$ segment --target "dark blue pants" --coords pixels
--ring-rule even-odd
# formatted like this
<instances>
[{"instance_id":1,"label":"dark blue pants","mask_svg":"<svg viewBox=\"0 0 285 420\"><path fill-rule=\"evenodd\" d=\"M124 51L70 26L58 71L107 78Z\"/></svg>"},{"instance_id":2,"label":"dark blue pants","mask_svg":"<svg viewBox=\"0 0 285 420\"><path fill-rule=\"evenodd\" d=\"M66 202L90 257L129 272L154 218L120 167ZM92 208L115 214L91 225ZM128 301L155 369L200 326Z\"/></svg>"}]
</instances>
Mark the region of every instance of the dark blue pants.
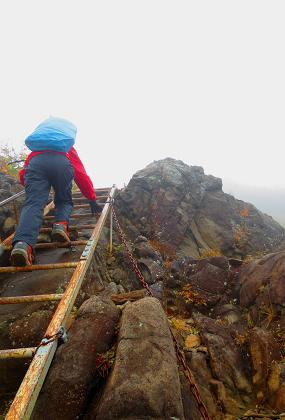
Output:
<instances>
[{"instance_id":1,"label":"dark blue pants","mask_svg":"<svg viewBox=\"0 0 285 420\"><path fill-rule=\"evenodd\" d=\"M17 228L13 242L23 241L34 247L36 243L37 239L42 222L43 210L47 203L50 190L52 186L55 192L55 221L68 221L73 208L72 197L72 183L74 175L74 171L70 162L66 156L50 152L46 152L42 154L34 156L30 161L25 171L25 191L26 195L24 204L21 213L19 224Z\"/></svg>"}]
</instances>

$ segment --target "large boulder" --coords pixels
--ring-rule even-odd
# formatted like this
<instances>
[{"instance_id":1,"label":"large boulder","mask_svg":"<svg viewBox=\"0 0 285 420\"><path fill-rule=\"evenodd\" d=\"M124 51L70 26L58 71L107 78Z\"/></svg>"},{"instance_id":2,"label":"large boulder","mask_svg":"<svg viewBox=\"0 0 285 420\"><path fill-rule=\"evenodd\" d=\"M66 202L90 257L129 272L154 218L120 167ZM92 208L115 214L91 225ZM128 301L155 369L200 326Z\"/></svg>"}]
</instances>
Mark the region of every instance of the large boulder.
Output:
<instances>
[{"instance_id":1,"label":"large boulder","mask_svg":"<svg viewBox=\"0 0 285 420\"><path fill-rule=\"evenodd\" d=\"M32 418L42 420L52 420L56 419L73 420L77 418L82 412L88 399L92 384L95 380L96 376L96 358L98 354L107 351L113 342L115 333L115 329L119 319L120 312L112 302L108 300L103 300L98 297L94 296L83 303L78 313L78 317L74 323L69 333L69 339L67 343L59 347L36 405Z\"/></svg>"},{"instance_id":2,"label":"large boulder","mask_svg":"<svg viewBox=\"0 0 285 420\"><path fill-rule=\"evenodd\" d=\"M90 412L89 418L98 420L119 419L131 419L135 420L152 419L167 419L176 418L180 420L184 419L178 370L174 347L167 319L159 302L154 298L148 297L127 305L123 312L116 358L113 370L109 378L98 408L94 405Z\"/></svg>"},{"instance_id":3,"label":"large boulder","mask_svg":"<svg viewBox=\"0 0 285 420\"><path fill-rule=\"evenodd\" d=\"M240 294L240 302L243 307L249 307L252 305L258 305L265 304L269 306L272 305L285 305L285 284L284 280L285 272L285 251L280 252L267 255L262 258L253 261L243 266L239 277L241 285Z\"/></svg>"},{"instance_id":4,"label":"large boulder","mask_svg":"<svg viewBox=\"0 0 285 420\"><path fill-rule=\"evenodd\" d=\"M223 192L221 179L205 174L203 168L195 166L190 167L181 161L168 158L163 160L154 162L134 175L126 188L118 195L116 202L129 233L134 238L140 234L150 238L155 238L170 245L178 253L195 257L200 256L203 252L211 250L219 251L228 255L242 255L265 249L269 249L281 242L284 235L284 229L269 216L260 212L252 205L236 199L232 196Z\"/></svg>"}]
</instances>

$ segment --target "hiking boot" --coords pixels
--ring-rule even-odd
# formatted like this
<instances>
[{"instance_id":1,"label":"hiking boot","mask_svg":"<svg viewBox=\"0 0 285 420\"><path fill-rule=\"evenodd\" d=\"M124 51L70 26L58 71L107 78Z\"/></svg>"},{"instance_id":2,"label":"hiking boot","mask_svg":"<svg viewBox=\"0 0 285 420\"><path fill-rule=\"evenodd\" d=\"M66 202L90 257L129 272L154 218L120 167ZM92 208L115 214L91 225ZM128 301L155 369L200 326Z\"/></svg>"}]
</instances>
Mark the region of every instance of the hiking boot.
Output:
<instances>
[{"instance_id":1,"label":"hiking boot","mask_svg":"<svg viewBox=\"0 0 285 420\"><path fill-rule=\"evenodd\" d=\"M51 234L52 240L56 242L70 242L70 238L68 234L68 230L67 226L68 226L67 222L57 222L53 224L53 226Z\"/></svg>"},{"instance_id":2,"label":"hiking boot","mask_svg":"<svg viewBox=\"0 0 285 420\"><path fill-rule=\"evenodd\" d=\"M11 264L14 266L23 266L32 265L34 259L33 250L31 246L25 242L20 241L15 244L11 253Z\"/></svg>"}]
</instances>

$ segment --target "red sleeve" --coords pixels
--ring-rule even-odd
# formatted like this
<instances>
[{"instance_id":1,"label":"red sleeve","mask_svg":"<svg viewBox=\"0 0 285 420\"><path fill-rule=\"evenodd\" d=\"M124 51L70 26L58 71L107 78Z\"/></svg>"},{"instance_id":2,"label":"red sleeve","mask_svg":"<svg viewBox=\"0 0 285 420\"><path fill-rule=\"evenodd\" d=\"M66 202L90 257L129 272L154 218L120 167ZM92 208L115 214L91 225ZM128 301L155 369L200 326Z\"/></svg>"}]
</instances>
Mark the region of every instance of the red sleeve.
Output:
<instances>
[{"instance_id":1,"label":"red sleeve","mask_svg":"<svg viewBox=\"0 0 285 420\"><path fill-rule=\"evenodd\" d=\"M24 187L24 178L25 170L31 158L35 153L33 152L29 154L26 159L24 163L24 165L22 169L20 170L18 175L19 177L20 182Z\"/></svg>"},{"instance_id":2,"label":"red sleeve","mask_svg":"<svg viewBox=\"0 0 285 420\"><path fill-rule=\"evenodd\" d=\"M88 200L94 200L96 199L96 195L93 184L90 178L87 174L85 169L75 149L74 150L73 146L67 154L68 157L74 169L74 178L75 182L82 193Z\"/></svg>"},{"instance_id":3,"label":"red sleeve","mask_svg":"<svg viewBox=\"0 0 285 420\"><path fill-rule=\"evenodd\" d=\"M24 186L24 178L25 168L22 168L19 172L19 179L22 186Z\"/></svg>"}]
</instances>

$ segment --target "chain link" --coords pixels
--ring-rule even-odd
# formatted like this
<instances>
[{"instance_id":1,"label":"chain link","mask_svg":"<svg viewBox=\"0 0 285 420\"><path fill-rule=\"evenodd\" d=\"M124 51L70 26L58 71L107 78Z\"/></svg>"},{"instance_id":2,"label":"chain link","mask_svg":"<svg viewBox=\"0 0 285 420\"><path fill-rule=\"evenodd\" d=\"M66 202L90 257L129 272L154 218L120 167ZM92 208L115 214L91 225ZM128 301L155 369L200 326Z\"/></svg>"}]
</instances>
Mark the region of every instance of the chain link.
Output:
<instances>
[{"instance_id":1,"label":"chain link","mask_svg":"<svg viewBox=\"0 0 285 420\"><path fill-rule=\"evenodd\" d=\"M204 420L211 420L206 407L201 398L201 396L192 373L187 363L184 352L181 349L178 342L171 329L170 329L176 352L177 358L182 365L184 374L189 384L190 389L196 401L199 410ZM121 240L124 245L133 270L139 280L150 296L154 296L152 291L149 286L146 282L128 245L126 237L121 227L114 209L112 205L112 212L119 235Z\"/></svg>"},{"instance_id":2,"label":"chain link","mask_svg":"<svg viewBox=\"0 0 285 420\"><path fill-rule=\"evenodd\" d=\"M68 340L67 332L65 328L62 325L59 329L59 331L51 336L47 337L47 336L42 339L40 343L37 347L35 351L35 354L39 348L43 346L45 346L54 341L58 339L59 339L64 343L66 343Z\"/></svg>"}]
</instances>

